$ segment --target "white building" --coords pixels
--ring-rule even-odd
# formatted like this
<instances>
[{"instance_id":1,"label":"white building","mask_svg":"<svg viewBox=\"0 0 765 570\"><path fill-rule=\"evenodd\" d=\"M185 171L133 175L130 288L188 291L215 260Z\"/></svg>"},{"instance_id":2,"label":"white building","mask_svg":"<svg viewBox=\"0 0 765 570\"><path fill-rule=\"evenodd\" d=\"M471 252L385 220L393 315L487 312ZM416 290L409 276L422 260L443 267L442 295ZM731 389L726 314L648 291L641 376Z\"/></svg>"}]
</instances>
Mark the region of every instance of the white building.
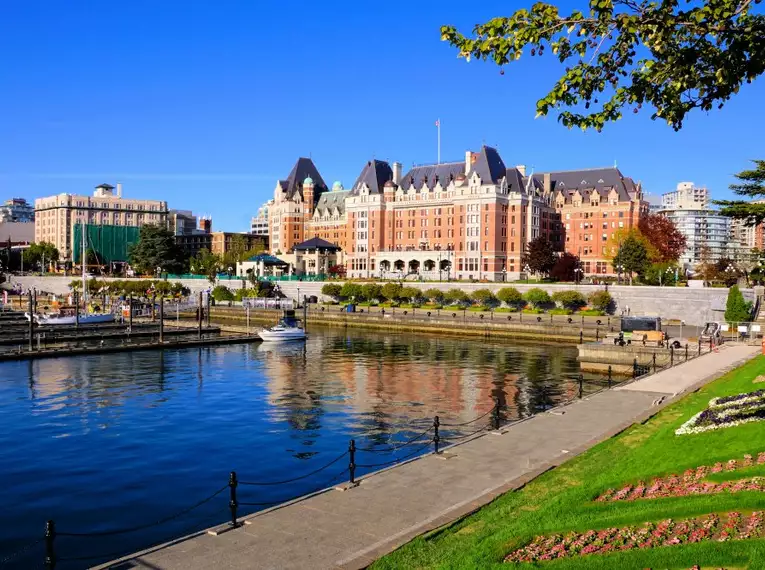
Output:
<instances>
[{"instance_id":1,"label":"white building","mask_svg":"<svg viewBox=\"0 0 765 570\"><path fill-rule=\"evenodd\" d=\"M696 187L693 182L682 182L677 185L677 190L662 195L662 209L668 210L673 209L699 209L703 210L709 208L709 193L707 187Z\"/></svg>"},{"instance_id":2,"label":"white building","mask_svg":"<svg viewBox=\"0 0 765 570\"><path fill-rule=\"evenodd\" d=\"M35 216L34 206L28 203L26 199L22 198L11 198L0 205L0 222L14 222L27 223L34 222Z\"/></svg>"},{"instance_id":3,"label":"white building","mask_svg":"<svg viewBox=\"0 0 765 570\"><path fill-rule=\"evenodd\" d=\"M269 216L268 218L269 206L273 205L273 200L269 200L262 206L258 210L258 215L251 218L251 227L249 233L261 236L269 236Z\"/></svg>"}]
</instances>

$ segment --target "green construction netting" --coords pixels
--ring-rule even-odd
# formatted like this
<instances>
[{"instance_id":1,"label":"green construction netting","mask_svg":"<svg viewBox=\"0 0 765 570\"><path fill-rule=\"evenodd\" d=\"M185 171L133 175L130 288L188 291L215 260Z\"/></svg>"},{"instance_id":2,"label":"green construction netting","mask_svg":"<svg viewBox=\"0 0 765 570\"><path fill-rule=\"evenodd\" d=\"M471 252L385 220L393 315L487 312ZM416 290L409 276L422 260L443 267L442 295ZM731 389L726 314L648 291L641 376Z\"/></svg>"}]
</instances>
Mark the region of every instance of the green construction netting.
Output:
<instances>
[{"instance_id":1,"label":"green construction netting","mask_svg":"<svg viewBox=\"0 0 765 570\"><path fill-rule=\"evenodd\" d=\"M102 265L112 262L123 262L128 260L128 246L138 242L140 229L136 227L108 225L96 225L86 224L86 232L87 248L95 251L98 258L98 263ZM82 247L82 224L78 224L74 228L73 256L75 264L80 262Z\"/></svg>"}]
</instances>

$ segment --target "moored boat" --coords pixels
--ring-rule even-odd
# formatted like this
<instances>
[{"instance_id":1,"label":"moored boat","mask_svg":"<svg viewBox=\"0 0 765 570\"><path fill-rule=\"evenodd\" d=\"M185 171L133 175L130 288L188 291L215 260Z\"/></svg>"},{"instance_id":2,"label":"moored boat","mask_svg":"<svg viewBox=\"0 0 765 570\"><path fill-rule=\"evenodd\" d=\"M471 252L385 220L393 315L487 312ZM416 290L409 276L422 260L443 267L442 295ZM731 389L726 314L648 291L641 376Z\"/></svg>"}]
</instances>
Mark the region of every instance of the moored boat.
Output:
<instances>
[{"instance_id":1,"label":"moored boat","mask_svg":"<svg viewBox=\"0 0 765 570\"><path fill-rule=\"evenodd\" d=\"M285 316L279 320L278 324L272 327L263 329L257 333L263 341L275 341L298 340L302 340L306 338L306 333L304 329L299 326L299 322L294 316L294 311L285 311Z\"/></svg>"}]
</instances>

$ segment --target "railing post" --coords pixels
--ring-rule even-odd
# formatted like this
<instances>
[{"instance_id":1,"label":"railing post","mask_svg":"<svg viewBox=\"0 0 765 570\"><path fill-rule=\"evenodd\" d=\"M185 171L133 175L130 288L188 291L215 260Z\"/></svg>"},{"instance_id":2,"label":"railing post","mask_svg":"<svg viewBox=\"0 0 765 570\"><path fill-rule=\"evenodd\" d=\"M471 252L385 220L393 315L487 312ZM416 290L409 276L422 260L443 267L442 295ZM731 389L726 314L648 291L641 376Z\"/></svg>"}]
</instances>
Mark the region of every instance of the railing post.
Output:
<instances>
[{"instance_id":1,"label":"railing post","mask_svg":"<svg viewBox=\"0 0 765 570\"><path fill-rule=\"evenodd\" d=\"M33 297L31 289L28 293L28 313L29 317L28 332L29 339L28 340L28 348L31 353L33 351L34 343L34 318Z\"/></svg>"},{"instance_id":2,"label":"railing post","mask_svg":"<svg viewBox=\"0 0 765 570\"><path fill-rule=\"evenodd\" d=\"M493 429L497 432L500 428L500 421L499 398L494 398L494 408L492 414L492 419Z\"/></svg>"},{"instance_id":3,"label":"railing post","mask_svg":"<svg viewBox=\"0 0 765 570\"><path fill-rule=\"evenodd\" d=\"M656 353L653 353L652 360L653 368L653 372L655 375L656 371Z\"/></svg>"},{"instance_id":4,"label":"railing post","mask_svg":"<svg viewBox=\"0 0 765 570\"><path fill-rule=\"evenodd\" d=\"M198 339L202 339L203 315L203 293L201 290L199 293L199 299L197 315L198 319Z\"/></svg>"},{"instance_id":5,"label":"railing post","mask_svg":"<svg viewBox=\"0 0 765 570\"><path fill-rule=\"evenodd\" d=\"M612 367L613 366L609 365L608 370L608 388L610 389L612 386Z\"/></svg>"},{"instance_id":6,"label":"railing post","mask_svg":"<svg viewBox=\"0 0 765 570\"><path fill-rule=\"evenodd\" d=\"M440 440L439 431L440 422L438 416L435 416L433 424L434 430L434 436L433 438L435 455L439 453L439 444Z\"/></svg>"},{"instance_id":7,"label":"railing post","mask_svg":"<svg viewBox=\"0 0 765 570\"><path fill-rule=\"evenodd\" d=\"M579 344L583 344L583 330L580 330L579 339Z\"/></svg>"},{"instance_id":8,"label":"railing post","mask_svg":"<svg viewBox=\"0 0 765 570\"><path fill-rule=\"evenodd\" d=\"M582 399L583 395L583 375L579 373L578 377L579 391L579 399Z\"/></svg>"},{"instance_id":9,"label":"railing post","mask_svg":"<svg viewBox=\"0 0 765 570\"><path fill-rule=\"evenodd\" d=\"M670 346L670 367L673 367L674 365L674 345Z\"/></svg>"},{"instance_id":10,"label":"railing post","mask_svg":"<svg viewBox=\"0 0 765 570\"><path fill-rule=\"evenodd\" d=\"M45 528L45 548L46 552L45 557L45 566L46 570L54 570L56 565L56 559L54 547L54 540L56 535L55 528L55 524L53 520L47 520Z\"/></svg>"},{"instance_id":11,"label":"railing post","mask_svg":"<svg viewBox=\"0 0 765 570\"><path fill-rule=\"evenodd\" d=\"M133 315L133 297L132 292L129 296L129 328L132 333Z\"/></svg>"},{"instance_id":12,"label":"railing post","mask_svg":"<svg viewBox=\"0 0 765 570\"><path fill-rule=\"evenodd\" d=\"M700 356L701 354L701 340L699 337L698 346L698 352L697 356Z\"/></svg>"},{"instance_id":13,"label":"railing post","mask_svg":"<svg viewBox=\"0 0 765 570\"><path fill-rule=\"evenodd\" d=\"M709 351L711 352L713 349L713 337L710 336L709 345Z\"/></svg>"},{"instance_id":14,"label":"railing post","mask_svg":"<svg viewBox=\"0 0 765 570\"><path fill-rule=\"evenodd\" d=\"M596 326L596 342L600 341L599 340L599 327Z\"/></svg>"},{"instance_id":15,"label":"railing post","mask_svg":"<svg viewBox=\"0 0 765 570\"><path fill-rule=\"evenodd\" d=\"M685 361L688 361L689 351L688 343L686 343L685 348Z\"/></svg>"},{"instance_id":16,"label":"railing post","mask_svg":"<svg viewBox=\"0 0 765 570\"><path fill-rule=\"evenodd\" d=\"M349 451L349 481L351 485L355 485L355 470L356 466L355 461L355 455L356 449L355 444L355 440L350 440L348 451Z\"/></svg>"},{"instance_id":17,"label":"railing post","mask_svg":"<svg viewBox=\"0 0 765 570\"><path fill-rule=\"evenodd\" d=\"M159 314L159 342L161 345L164 341L164 297L162 296L160 297Z\"/></svg>"},{"instance_id":18,"label":"railing post","mask_svg":"<svg viewBox=\"0 0 765 570\"><path fill-rule=\"evenodd\" d=\"M237 527L237 510L238 504L237 499L236 490L238 483L236 472L232 471L230 474L229 484L230 492L230 497L229 506L231 514L231 523L232 527Z\"/></svg>"},{"instance_id":19,"label":"railing post","mask_svg":"<svg viewBox=\"0 0 765 570\"><path fill-rule=\"evenodd\" d=\"M637 361L637 357L635 357L633 361L633 378L637 378L637 372L638 366Z\"/></svg>"}]
</instances>

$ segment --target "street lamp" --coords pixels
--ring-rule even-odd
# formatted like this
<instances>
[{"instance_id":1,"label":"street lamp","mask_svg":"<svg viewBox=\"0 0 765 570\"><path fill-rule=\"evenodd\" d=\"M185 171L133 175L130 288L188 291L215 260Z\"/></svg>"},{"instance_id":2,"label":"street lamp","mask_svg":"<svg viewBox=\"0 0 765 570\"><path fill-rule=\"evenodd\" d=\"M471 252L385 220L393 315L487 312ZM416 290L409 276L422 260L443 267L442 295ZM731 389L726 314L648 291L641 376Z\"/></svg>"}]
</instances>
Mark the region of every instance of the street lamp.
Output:
<instances>
[{"instance_id":1,"label":"street lamp","mask_svg":"<svg viewBox=\"0 0 765 570\"><path fill-rule=\"evenodd\" d=\"M615 268L617 270L618 274L618 275L617 281L619 285L621 280L621 275L625 268L624 267L622 264L618 264Z\"/></svg>"},{"instance_id":2,"label":"street lamp","mask_svg":"<svg viewBox=\"0 0 765 570\"><path fill-rule=\"evenodd\" d=\"M502 281L505 282L507 281L507 271L506 267L503 267L501 271L502 275Z\"/></svg>"},{"instance_id":3,"label":"street lamp","mask_svg":"<svg viewBox=\"0 0 765 570\"><path fill-rule=\"evenodd\" d=\"M301 301L300 292L300 287L298 284L297 289L297 308L300 308L300 299Z\"/></svg>"},{"instance_id":4,"label":"street lamp","mask_svg":"<svg viewBox=\"0 0 765 570\"><path fill-rule=\"evenodd\" d=\"M581 268L578 267L574 269L575 279L575 283L578 285L580 281L583 271Z\"/></svg>"},{"instance_id":5,"label":"street lamp","mask_svg":"<svg viewBox=\"0 0 765 570\"><path fill-rule=\"evenodd\" d=\"M662 285L662 276L665 272L667 274L671 274L673 273L673 269L668 267L665 271L661 272L660 270L659 274L660 288Z\"/></svg>"}]
</instances>

